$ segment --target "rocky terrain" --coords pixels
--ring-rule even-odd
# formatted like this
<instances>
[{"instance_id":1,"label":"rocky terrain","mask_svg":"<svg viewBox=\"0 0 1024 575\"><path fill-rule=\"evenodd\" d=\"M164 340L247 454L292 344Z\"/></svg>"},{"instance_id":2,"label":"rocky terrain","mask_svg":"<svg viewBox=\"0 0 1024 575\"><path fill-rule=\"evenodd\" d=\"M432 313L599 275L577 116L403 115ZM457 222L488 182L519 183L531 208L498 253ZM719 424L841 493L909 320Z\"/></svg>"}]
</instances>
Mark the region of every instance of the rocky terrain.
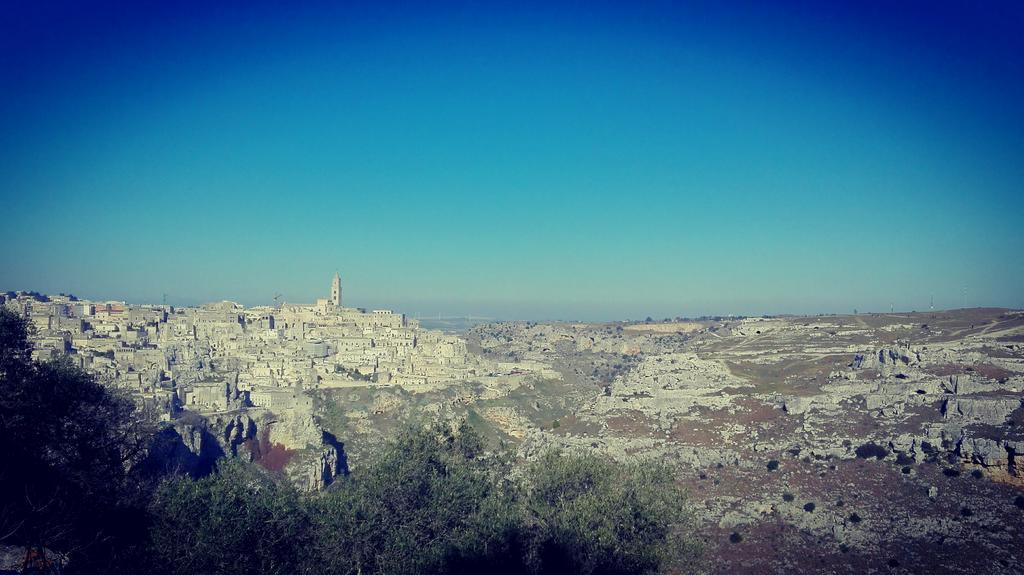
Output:
<instances>
[{"instance_id":1,"label":"rocky terrain","mask_svg":"<svg viewBox=\"0 0 1024 575\"><path fill-rule=\"evenodd\" d=\"M617 458L656 457L678 462L704 533L713 572L950 572L1020 573L1024 566L1024 407L1024 313L993 308L946 312L871 315L762 318L722 321L598 325L517 323L480 326L469 332L470 345L488 356L546 362L558 369L575 392L559 413L538 421L535 406L525 405L491 421L510 435L523 437L518 449L525 458L551 446L605 451ZM536 424L522 430L524 418Z\"/></svg>"},{"instance_id":2,"label":"rocky terrain","mask_svg":"<svg viewBox=\"0 0 1024 575\"><path fill-rule=\"evenodd\" d=\"M551 447L601 451L619 459L658 458L676 463L691 498L712 573L864 572L1017 573L1024 571L1024 338L1024 313L998 309L974 309L945 312L771 318L627 324L503 323L475 326L466 334L469 350L502 364L516 362L533 367L520 381L497 389L480 384L437 392L371 388L321 398L321 415L326 427L347 440L356 462L400 420L437 415L464 416L494 438L508 443L526 460Z\"/></svg>"}]
</instances>

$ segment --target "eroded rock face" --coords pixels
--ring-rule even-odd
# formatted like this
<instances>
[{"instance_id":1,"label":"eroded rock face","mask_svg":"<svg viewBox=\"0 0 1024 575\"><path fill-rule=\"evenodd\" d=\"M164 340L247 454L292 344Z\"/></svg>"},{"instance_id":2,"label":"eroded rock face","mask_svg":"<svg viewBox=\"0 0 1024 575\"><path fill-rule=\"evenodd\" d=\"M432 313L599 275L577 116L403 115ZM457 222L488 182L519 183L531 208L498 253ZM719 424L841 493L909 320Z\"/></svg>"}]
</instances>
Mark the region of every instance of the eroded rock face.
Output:
<instances>
[{"instance_id":1,"label":"eroded rock face","mask_svg":"<svg viewBox=\"0 0 1024 575\"><path fill-rule=\"evenodd\" d=\"M1013 452L1006 447L1003 442L985 438L965 438L960 443L958 448L960 456L968 462L980 464L987 467L996 466L1008 466L1013 459Z\"/></svg>"},{"instance_id":2,"label":"eroded rock face","mask_svg":"<svg viewBox=\"0 0 1024 575\"><path fill-rule=\"evenodd\" d=\"M216 415L207 417L209 427L216 436L221 447L225 454L229 454L233 456L238 454L238 448L246 441L256 437L257 429L256 423L246 411L231 415Z\"/></svg>"},{"instance_id":3,"label":"eroded rock face","mask_svg":"<svg viewBox=\"0 0 1024 575\"><path fill-rule=\"evenodd\" d=\"M798 396L786 397L783 402L783 408L786 413L792 415L797 415L805 413L814 404L814 399L810 397Z\"/></svg>"},{"instance_id":4,"label":"eroded rock face","mask_svg":"<svg viewBox=\"0 0 1024 575\"><path fill-rule=\"evenodd\" d=\"M214 469L218 459L236 454L237 444L232 443L232 435L223 427L224 421L210 421L199 416L182 418L163 428L157 435L149 447L147 456L141 464L143 471L158 476L170 473L183 473L197 478L208 474ZM235 419L229 419L233 424Z\"/></svg>"},{"instance_id":5,"label":"eroded rock face","mask_svg":"<svg viewBox=\"0 0 1024 575\"><path fill-rule=\"evenodd\" d=\"M944 416L948 419L966 419L996 425L1002 425L1011 413L1021 407L1021 399L950 397L952 398L947 399L943 409Z\"/></svg>"},{"instance_id":6,"label":"eroded rock face","mask_svg":"<svg viewBox=\"0 0 1024 575\"><path fill-rule=\"evenodd\" d=\"M322 443L319 451L314 450L315 456L308 466L304 486L305 490L314 491L320 490L331 484L338 478L348 473L347 459L343 446L334 436L327 432L323 432Z\"/></svg>"},{"instance_id":7,"label":"eroded rock face","mask_svg":"<svg viewBox=\"0 0 1024 575\"><path fill-rule=\"evenodd\" d=\"M348 473L347 458L343 444L319 426L311 414L287 412L279 415L258 408L229 414L217 414L204 417L192 414L177 420L163 429L154 442L143 465L154 474L169 473L185 473L197 478L206 475L214 470L217 460L224 457L242 457L276 472L282 472L303 490L317 490L326 487L338 477Z\"/></svg>"},{"instance_id":8,"label":"eroded rock face","mask_svg":"<svg viewBox=\"0 0 1024 575\"><path fill-rule=\"evenodd\" d=\"M270 443L282 446L287 450L296 452L296 456L289 463L284 471L300 488L311 491L321 489L332 483L338 477L348 473L347 460L343 444L332 435L322 429L311 414L299 411L286 410L279 414L267 414L266 426L268 430L267 437Z\"/></svg>"}]
</instances>

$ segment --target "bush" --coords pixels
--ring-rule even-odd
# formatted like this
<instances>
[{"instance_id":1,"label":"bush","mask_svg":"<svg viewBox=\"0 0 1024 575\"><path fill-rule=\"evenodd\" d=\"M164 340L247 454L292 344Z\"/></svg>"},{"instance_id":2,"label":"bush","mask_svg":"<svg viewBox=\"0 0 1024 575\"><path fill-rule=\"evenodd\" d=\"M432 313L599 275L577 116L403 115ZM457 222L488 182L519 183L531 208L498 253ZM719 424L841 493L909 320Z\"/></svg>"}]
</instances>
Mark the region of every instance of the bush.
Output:
<instances>
[{"instance_id":1,"label":"bush","mask_svg":"<svg viewBox=\"0 0 1024 575\"><path fill-rule=\"evenodd\" d=\"M486 454L479 436L465 424L454 431L447 423L407 430L374 461L357 469L328 492L312 498L310 506L313 539L305 571L348 573L440 573L444 572L537 573L653 573L695 556L697 548L683 539L680 527L685 524L682 495L669 468L656 464L618 464L604 458L549 452L513 477L509 459L504 453Z\"/></svg>"},{"instance_id":2,"label":"bush","mask_svg":"<svg viewBox=\"0 0 1024 575\"><path fill-rule=\"evenodd\" d=\"M530 533L527 565L542 572L561 573L653 573L670 564L676 555L686 556L693 548L674 527L685 520L682 504L683 498L669 467L651 462L645 463L621 464L591 455L583 456L552 452L545 455L529 467L523 481L526 527Z\"/></svg>"},{"instance_id":3,"label":"bush","mask_svg":"<svg viewBox=\"0 0 1024 575\"><path fill-rule=\"evenodd\" d=\"M158 490L152 503L151 554L154 570L159 573L176 574L209 573L230 574L254 573L279 574L294 573L299 565L299 556L309 544L308 533L309 520L294 489L275 482L257 468L238 460L223 460L217 473L198 480L179 478L166 481Z\"/></svg>"},{"instance_id":4,"label":"bush","mask_svg":"<svg viewBox=\"0 0 1024 575\"><path fill-rule=\"evenodd\" d=\"M879 460L883 459L890 454L889 453L888 449L873 443L865 443L857 448L855 451L857 458L868 459L873 457Z\"/></svg>"},{"instance_id":5,"label":"bush","mask_svg":"<svg viewBox=\"0 0 1024 575\"><path fill-rule=\"evenodd\" d=\"M428 428L408 428L373 461L355 469L349 477L311 502L314 540L311 556L314 565L327 572L351 573L425 573L446 571L452 563L481 560L481 556L502 553L503 537L516 522L506 487L499 479L506 466L500 459L483 459L483 446L479 437L466 425L455 431L441 423Z\"/></svg>"},{"instance_id":6,"label":"bush","mask_svg":"<svg viewBox=\"0 0 1024 575\"><path fill-rule=\"evenodd\" d=\"M70 565L66 572L130 570L136 551L142 546L145 529L142 485L129 470L139 460L152 431L145 416L137 412L133 402L99 384L94 377L63 359L51 362L32 361L27 323L20 317L0 307L0 454L0 542L39 550L45 548L65 553Z\"/></svg>"},{"instance_id":7,"label":"bush","mask_svg":"<svg viewBox=\"0 0 1024 575\"><path fill-rule=\"evenodd\" d=\"M766 466L767 470L770 472L776 471L779 467L780 463L778 460L773 459L768 462Z\"/></svg>"}]
</instances>

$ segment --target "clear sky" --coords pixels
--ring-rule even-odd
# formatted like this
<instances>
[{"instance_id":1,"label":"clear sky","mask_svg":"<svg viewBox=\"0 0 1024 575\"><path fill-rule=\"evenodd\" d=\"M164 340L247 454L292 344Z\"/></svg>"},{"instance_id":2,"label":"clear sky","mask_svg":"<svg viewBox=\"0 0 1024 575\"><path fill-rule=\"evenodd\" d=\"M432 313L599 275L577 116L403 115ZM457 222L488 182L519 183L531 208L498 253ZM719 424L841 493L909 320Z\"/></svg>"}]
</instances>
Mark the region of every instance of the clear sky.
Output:
<instances>
[{"instance_id":1,"label":"clear sky","mask_svg":"<svg viewBox=\"0 0 1024 575\"><path fill-rule=\"evenodd\" d=\"M186 304L229 298L247 304L271 303L274 293L297 303L327 296L331 274L341 270L347 304L425 314L472 314L503 318L611 319L686 315L903 310L968 305L1024 307L1024 2L674 2L458 4L310 3L60 2L13 0L0 7L0 289L70 292L89 298Z\"/></svg>"}]
</instances>

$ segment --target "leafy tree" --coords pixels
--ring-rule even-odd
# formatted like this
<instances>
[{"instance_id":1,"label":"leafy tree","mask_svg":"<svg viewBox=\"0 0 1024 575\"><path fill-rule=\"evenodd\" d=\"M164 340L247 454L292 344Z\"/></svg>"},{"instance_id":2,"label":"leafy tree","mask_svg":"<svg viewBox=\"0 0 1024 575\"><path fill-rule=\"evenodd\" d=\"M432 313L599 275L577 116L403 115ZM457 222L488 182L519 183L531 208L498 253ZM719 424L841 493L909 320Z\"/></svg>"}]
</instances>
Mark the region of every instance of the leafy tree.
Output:
<instances>
[{"instance_id":1,"label":"leafy tree","mask_svg":"<svg viewBox=\"0 0 1024 575\"><path fill-rule=\"evenodd\" d=\"M478 555L475 545L486 545L493 535L482 530L485 523L491 530L505 523L497 518L502 511L494 502L499 486L499 472L504 466L495 458L485 458L483 440L465 424L454 430L444 422L427 427L411 427L403 431L399 438L386 447L374 461L365 466L356 468L348 478L313 502L316 547L313 554L314 564L331 573L420 573L445 572L468 555ZM494 521L481 519L488 512Z\"/></svg>"},{"instance_id":2,"label":"leafy tree","mask_svg":"<svg viewBox=\"0 0 1024 575\"><path fill-rule=\"evenodd\" d=\"M551 573L655 573L669 566L679 567L697 556L697 547L685 538L686 517L683 506L684 498L669 467L652 462L620 463L592 455L573 455L552 450L529 466L523 478L525 522L533 536L527 563L536 570Z\"/></svg>"},{"instance_id":3,"label":"leafy tree","mask_svg":"<svg viewBox=\"0 0 1024 575\"><path fill-rule=\"evenodd\" d=\"M270 575L296 573L300 556L309 546L309 521L298 493L290 485L277 483L256 467L239 460L224 460L217 473L197 480L181 477L164 481L152 501L151 555L154 572L172 574L236 574L257 573Z\"/></svg>"},{"instance_id":4,"label":"leafy tree","mask_svg":"<svg viewBox=\"0 0 1024 575\"><path fill-rule=\"evenodd\" d=\"M59 551L70 559L70 571L125 570L144 533L144 516L138 504L139 488L128 471L141 455L151 429L137 413L133 402L103 387L91 376L65 359L44 363L32 361L26 321L7 310L0 310L0 455L0 542L30 547L37 555L47 549Z\"/></svg>"},{"instance_id":5,"label":"leafy tree","mask_svg":"<svg viewBox=\"0 0 1024 575\"><path fill-rule=\"evenodd\" d=\"M697 555L697 547L686 540L682 494L669 467L650 463L619 464L598 456L551 452L514 474L509 455L501 450L486 457L482 439L465 424L455 430L443 423L423 428L409 428L377 458L313 502L314 548L307 571L334 573L436 573L453 572L526 573L654 573L670 567L682 567Z\"/></svg>"}]
</instances>

